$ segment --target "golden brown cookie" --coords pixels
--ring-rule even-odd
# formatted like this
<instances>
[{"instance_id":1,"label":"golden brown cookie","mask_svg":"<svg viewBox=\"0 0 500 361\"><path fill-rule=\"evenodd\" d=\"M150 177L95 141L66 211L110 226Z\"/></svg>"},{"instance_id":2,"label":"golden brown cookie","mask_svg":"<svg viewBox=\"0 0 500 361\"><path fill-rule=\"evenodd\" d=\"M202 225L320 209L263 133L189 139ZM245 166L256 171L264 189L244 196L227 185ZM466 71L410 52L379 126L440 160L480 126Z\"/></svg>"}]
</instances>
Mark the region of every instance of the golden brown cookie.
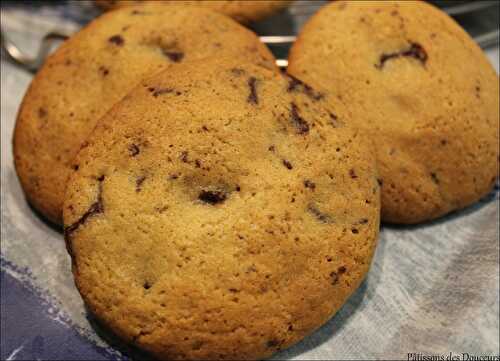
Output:
<instances>
[{"instance_id":1,"label":"golden brown cookie","mask_svg":"<svg viewBox=\"0 0 500 361\"><path fill-rule=\"evenodd\" d=\"M415 223L433 219L476 202L491 190L497 176L498 160L499 94L498 76L481 50L459 25L442 11L422 1L338 1L325 6L305 25L291 51L288 71L297 77L314 85L331 91L349 105L353 115L351 124L366 132L375 145L382 188L382 220L397 223Z\"/></svg>"},{"instance_id":2,"label":"golden brown cookie","mask_svg":"<svg viewBox=\"0 0 500 361\"><path fill-rule=\"evenodd\" d=\"M244 23L256 21L263 19L288 7L294 1L286 0L197 0L186 1L182 0L95 0L95 3L102 8L108 10L128 6L149 3L159 3L167 5L179 5L205 7L221 13L231 17L237 21Z\"/></svg>"},{"instance_id":3,"label":"golden brown cookie","mask_svg":"<svg viewBox=\"0 0 500 361\"><path fill-rule=\"evenodd\" d=\"M94 21L66 42L49 58L33 80L20 108L14 134L14 152L16 169L28 200L49 219L59 224L62 220L62 204L67 176L74 165L72 161L78 150L99 119L119 100L145 77L167 66L175 66L182 63L211 56L229 55L266 63L270 67L274 67L274 58L265 45L261 43L255 34L225 16L206 9L150 5L136 8L125 8L105 14Z\"/></svg>"},{"instance_id":4,"label":"golden brown cookie","mask_svg":"<svg viewBox=\"0 0 500 361\"><path fill-rule=\"evenodd\" d=\"M92 312L122 338L163 359L261 359L298 341L328 320L359 285L369 269L378 233L380 204L374 159L359 135L342 125L350 120L342 105L297 80L252 64L213 58L205 61L187 63L152 77L130 93L103 118L76 159L77 169L70 178L64 205L65 234L69 251L73 258L73 271L78 289Z\"/></svg>"}]
</instances>

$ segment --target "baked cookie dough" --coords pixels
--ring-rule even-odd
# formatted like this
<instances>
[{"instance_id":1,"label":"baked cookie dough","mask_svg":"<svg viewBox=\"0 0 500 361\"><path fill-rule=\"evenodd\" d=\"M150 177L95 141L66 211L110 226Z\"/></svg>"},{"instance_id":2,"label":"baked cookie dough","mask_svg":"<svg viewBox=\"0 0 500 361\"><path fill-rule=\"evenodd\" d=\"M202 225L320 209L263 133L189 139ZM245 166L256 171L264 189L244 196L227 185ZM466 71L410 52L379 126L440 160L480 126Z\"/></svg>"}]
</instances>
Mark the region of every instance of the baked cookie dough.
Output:
<instances>
[{"instance_id":1,"label":"baked cookie dough","mask_svg":"<svg viewBox=\"0 0 500 361\"><path fill-rule=\"evenodd\" d=\"M353 116L351 125L363 130L375 145L382 188L382 221L398 223L416 223L433 219L476 202L493 188L498 173L499 79L485 55L465 31L443 12L422 1L336 1L322 8L304 27L290 53L288 71L302 80L331 91L349 105Z\"/></svg>"},{"instance_id":2,"label":"baked cookie dough","mask_svg":"<svg viewBox=\"0 0 500 361\"><path fill-rule=\"evenodd\" d=\"M64 207L65 235L68 249L73 259L73 273L79 290L90 310L119 336L161 359L261 359L298 341L328 320L360 284L369 268L378 235L380 204L374 157L359 135L343 125L351 121L341 104L295 79L252 64L213 58L205 61L181 64L173 71L165 71L144 82L121 101L101 120L76 158L77 168L70 177Z\"/></svg>"},{"instance_id":3,"label":"baked cookie dough","mask_svg":"<svg viewBox=\"0 0 500 361\"><path fill-rule=\"evenodd\" d=\"M95 0L95 3L102 8L108 10L128 6L147 3L161 3L167 5L173 4L178 5L205 7L221 13L231 17L237 21L245 23L261 20L288 7L294 1L284 0L206 0L193 0L189 1L179 0Z\"/></svg>"},{"instance_id":4,"label":"baked cookie dough","mask_svg":"<svg viewBox=\"0 0 500 361\"><path fill-rule=\"evenodd\" d=\"M265 63L270 67L274 67L274 58L266 46L261 43L256 35L231 19L207 9L154 5L120 9L104 14L68 40L49 58L33 80L20 107L14 135L14 152L16 169L25 193L29 201L50 220L57 223L62 223L62 205L67 177L74 165L72 161L80 147L99 119L118 101L146 76L156 72L167 66L173 67L182 63L211 56L232 56Z\"/></svg>"}]
</instances>

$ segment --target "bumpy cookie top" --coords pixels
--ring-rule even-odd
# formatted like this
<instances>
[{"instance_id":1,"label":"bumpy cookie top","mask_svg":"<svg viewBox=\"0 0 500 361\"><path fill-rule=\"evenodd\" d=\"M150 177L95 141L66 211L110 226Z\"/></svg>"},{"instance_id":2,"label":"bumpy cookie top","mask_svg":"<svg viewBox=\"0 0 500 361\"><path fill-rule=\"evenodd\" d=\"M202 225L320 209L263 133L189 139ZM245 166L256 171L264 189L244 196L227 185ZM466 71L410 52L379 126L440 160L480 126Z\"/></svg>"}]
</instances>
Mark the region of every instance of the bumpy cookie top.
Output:
<instances>
[{"instance_id":1,"label":"bumpy cookie top","mask_svg":"<svg viewBox=\"0 0 500 361\"><path fill-rule=\"evenodd\" d=\"M437 217L476 201L491 189L497 175L498 157L499 97L498 76L480 49L468 35L446 14L422 1L362 1L342 2L338 1L324 7L308 22L291 50L289 72L318 87L325 87L343 99L353 113L353 124L368 132L375 143L382 186L382 220L400 223L414 223Z\"/></svg>"},{"instance_id":2,"label":"bumpy cookie top","mask_svg":"<svg viewBox=\"0 0 500 361\"><path fill-rule=\"evenodd\" d=\"M105 14L94 21L62 45L46 62L34 79L21 105L14 135L14 149L16 168L26 195L33 205L54 222L61 223L62 205L66 181L72 166L72 161L78 150L99 119L119 100L143 78L169 65L174 66L181 63L210 56L229 55L266 63L274 67L274 58L267 48L260 42L255 34L225 16L205 9L170 6L149 5L121 9Z\"/></svg>"},{"instance_id":3,"label":"bumpy cookie top","mask_svg":"<svg viewBox=\"0 0 500 361\"><path fill-rule=\"evenodd\" d=\"M269 16L276 12L289 6L292 1L284 0L234 0L209 0L211 1L195 0L188 1L180 0L134 0L130 1L108 0L95 0L96 4L105 9L113 9L126 6L150 3L161 3L167 5L173 4L178 5L205 7L229 16L240 22L244 23L259 20Z\"/></svg>"},{"instance_id":4,"label":"bumpy cookie top","mask_svg":"<svg viewBox=\"0 0 500 361\"><path fill-rule=\"evenodd\" d=\"M343 105L293 78L253 65L221 58L179 65L174 71L166 71L144 82L121 101L103 118L76 159L78 167L69 180L64 209L65 233L78 288L92 311L122 337L162 358L211 359L263 358L299 340L326 321L358 286L368 270L376 242L379 223L379 188L371 152L357 133L343 125L351 121Z\"/></svg>"}]
</instances>

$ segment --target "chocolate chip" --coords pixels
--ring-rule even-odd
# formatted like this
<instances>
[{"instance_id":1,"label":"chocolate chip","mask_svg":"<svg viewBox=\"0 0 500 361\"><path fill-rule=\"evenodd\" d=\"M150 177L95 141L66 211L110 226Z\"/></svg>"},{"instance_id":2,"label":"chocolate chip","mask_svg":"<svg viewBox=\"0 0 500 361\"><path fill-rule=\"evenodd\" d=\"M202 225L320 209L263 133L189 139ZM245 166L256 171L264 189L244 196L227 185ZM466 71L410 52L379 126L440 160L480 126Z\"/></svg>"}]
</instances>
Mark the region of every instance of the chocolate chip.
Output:
<instances>
[{"instance_id":1,"label":"chocolate chip","mask_svg":"<svg viewBox=\"0 0 500 361\"><path fill-rule=\"evenodd\" d=\"M294 169L293 168L293 165L288 161L289 160L283 159L283 163L286 168L290 170Z\"/></svg>"},{"instance_id":2,"label":"chocolate chip","mask_svg":"<svg viewBox=\"0 0 500 361\"><path fill-rule=\"evenodd\" d=\"M330 274L331 282L332 285L336 285L338 283L339 277L337 273L332 271Z\"/></svg>"},{"instance_id":3,"label":"chocolate chip","mask_svg":"<svg viewBox=\"0 0 500 361\"><path fill-rule=\"evenodd\" d=\"M434 183L439 184L440 182L436 173L432 172L431 171L430 175Z\"/></svg>"},{"instance_id":4,"label":"chocolate chip","mask_svg":"<svg viewBox=\"0 0 500 361\"><path fill-rule=\"evenodd\" d=\"M314 190L316 186L315 183L309 180L305 180L304 182L304 186L309 189Z\"/></svg>"},{"instance_id":5,"label":"chocolate chip","mask_svg":"<svg viewBox=\"0 0 500 361\"><path fill-rule=\"evenodd\" d=\"M166 94L174 92L174 89L168 88L163 88L157 89L153 88L149 88L150 92L152 93L153 97L158 97L159 95ZM150 90L153 89L152 91Z\"/></svg>"},{"instance_id":6,"label":"chocolate chip","mask_svg":"<svg viewBox=\"0 0 500 361\"><path fill-rule=\"evenodd\" d=\"M301 134L307 134L309 131L309 126L307 122L301 117L298 111L298 108L296 104L292 102L291 105L291 118L292 122L297 129L298 133Z\"/></svg>"},{"instance_id":7,"label":"chocolate chip","mask_svg":"<svg viewBox=\"0 0 500 361\"><path fill-rule=\"evenodd\" d=\"M232 74L239 76L245 73L246 72L242 69L238 68L232 68L231 71Z\"/></svg>"},{"instance_id":8,"label":"chocolate chip","mask_svg":"<svg viewBox=\"0 0 500 361\"><path fill-rule=\"evenodd\" d=\"M287 74L288 78L289 78L289 82L287 90L289 92L295 92L300 91L313 100L317 101L323 98L325 96L321 93L316 91L309 85L289 74Z\"/></svg>"},{"instance_id":9,"label":"chocolate chip","mask_svg":"<svg viewBox=\"0 0 500 361\"><path fill-rule=\"evenodd\" d=\"M311 204L308 207L308 211L317 219L321 222L324 223L333 223L333 221L332 217L328 214L322 212L315 206Z\"/></svg>"},{"instance_id":10,"label":"chocolate chip","mask_svg":"<svg viewBox=\"0 0 500 361\"><path fill-rule=\"evenodd\" d=\"M135 144L130 144L128 148L129 151L131 156L134 157L140 153L140 151L139 147Z\"/></svg>"},{"instance_id":11,"label":"chocolate chip","mask_svg":"<svg viewBox=\"0 0 500 361\"><path fill-rule=\"evenodd\" d=\"M109 74L109 69L105 68L107 67L101 66L99 68L99 73L100 71L101 75L105 77L106 76Z\"/></svg>"},{"instance_id":12,"label":"chocolate chip","mask_svg":"<svg viewBox=\"0 0 500 361\"><path fill-rule=\"evenodd\" d=\"M226 199L226 194L220 191L214 191L202 190L197 198L203 202L213 205L224 202Z\"/></svg>"},{"instance_id":13,"label":"chocolate chip","mask_svg":"<svg viewBox=\"0 0 500 361\"><path fill-rule=\"evenodd\" d=\"M124 44L124 40L122 36L120 35L113 35L115 36L111 36L108 40L109 42L118 46L122 46Z\"/></svg>"},{"instance_id":14,"label":"chocolate chip","mask_svg":"<svg viewBox=\"0 0 500 361\"><path fill-rule=\"evenodd\" d=\"M102 183L105 179L104 175L97 178L99 182L98 186L97 199L81 217L75 222L64 229L65 238L67 243L67 247L70 247L70 239L71 235L91 217L94 215L104 212L104 207L102 197Z\"/></svg>"},{"instance_id":15,"label":"chocolate chip","mask_svg":"<svg viewBox=\"0 0 500 361\"><path fill-rule=\"evenodd\" d=\"M401 57L410 57L414 58L422 63L422 65L425 65L428 59L428 55L424 48L418 43L410 42L410 48L397 52L385 54L382 54L380 57L379 63L374 66L377 68L382 69L387 61L393 59Z\"/></svg>"},{"instance_id":16,"label":"chocolate chip","mask_svg":"<svg viewBox=\"0 0 500 361\"><path fill-rule=\"evenodd\" d=\"M187 163L188 161L188 152L186 151L182 151L181 154L180 158L182 162Z\"/></svg>"},{"instance_id":17,"label":"chocolate chip","mask_svg":"<svg viewBox=\"0 0 500 361\"><path fill-rule=\"evenodd\" d=\"M172 62L176 62L177 63L181 61L184 57L184 53L182 52L171 51L163 50L163 54L167 56Z\"/></svg>"},{"instance_id":18,"label":"chocolate chip","mask_svg":"<svg viewBox=\"0 0 500 361\"><path fill-rule=\"evenodd\" d=\"M47 116L47 112L46 109L45 109L41 107L38 110L38 116L41 118L45 118Z\"/></svg>"},{"instance_id":19,"label":"chocolate chip","mask_svg":"<svg viewBox=\"0 0 500 361\"><path fill-rule=\"evenodd\" d=\"M331 125L335 128L339 126L338 117L335 113L329 112L330 119L331 121Z\"/></svg>"},{"instance_id":20,"label":"chocolate chip","mask_svg":"<svg viewBox=\"0 0 500 361\"><path fill-rule=\"evenodd\" d=\"M280 345L280 344L279 340L274 339L270 339L272 340L267 341L266 346L269 348L274 348Z\"/></svg>"},{"instance_id":21,"label":"chocolate chip","mask_svg":"<svg viewBox=\"0 0 500 361\"><path fill-rule=\"evenodd\" d=\"M252 104L258 104L258 97L256 89L256 85L257 79L254 77L250 77L248 80L248 85L250 89L250 93L248 97L247 101Z\"/></svg>"},{"instance_id":22,"label":"chocolate chip","mask_svg":"<svg viewBox=\"0 0 500 361\"><path fill-rule=\"evenodd\" d=\"M136 180L136 191L137 193L141 191L142 184L143 184L146 179L146 177L144 176L139 176Z\"/></svg>"}]
</instances>

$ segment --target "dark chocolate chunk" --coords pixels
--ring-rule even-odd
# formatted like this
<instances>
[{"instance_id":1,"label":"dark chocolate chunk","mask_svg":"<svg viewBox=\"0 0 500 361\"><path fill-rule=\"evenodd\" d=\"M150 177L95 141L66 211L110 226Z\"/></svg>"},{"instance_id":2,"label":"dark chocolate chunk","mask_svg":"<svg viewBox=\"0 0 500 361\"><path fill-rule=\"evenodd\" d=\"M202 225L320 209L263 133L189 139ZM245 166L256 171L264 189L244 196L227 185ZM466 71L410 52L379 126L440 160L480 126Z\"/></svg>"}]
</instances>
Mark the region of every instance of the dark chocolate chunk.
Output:
<instances>
[{"instance_id":1,"label":"dark chocolate chunk","mask_svg":"<svg viewBox=\"0 0 500 361\"><path fill-rule=\"evenodd\" d=\"M248 80L248 85L250 89L250 93L248 97L247 101L252 104L258 104L258 97L257 93L256 88L257 79L254 77L250 77Z\"/></svg>"},{"instance_id":2,"label":"dark chocolate chunk","mask_svg":"<svg viewBox=\"0 0 500 361\"><path fill-rule=\"evenodd\" d=\"M130 144L128 148L129 151L131 156L134 157L140 153L140 148L135 144Z\"/></svg>"},{"instance_id":3,"label":"dark chocolate chunk","mask_svg":"<svg viewBox=\"0 0 500 361\"><path fill-rule=\"evenodd\" d=\"M266 346L269 348L274 348L280 345L280 344L279 340L274 339L270 339L272 340L267 341Z\"/></svg>"},{"instance_id":4,"label":"dark chocolate chunk","mask_svg":"<svg viewBox=\"0 0 500 361\"><path fill-rule=\"evenodd\" d=\"M139 176L136 180L136 191L137 193L141 191L142 184L143 184L146 179L146 176Z\"/></svg>"},{"instance_id":5,"label":"dark chocolate chunk","mask_svg":"<svg viewBox=\"0 0 500 361\"><path fill-rule=\"evenodd\" d=\"M298 111L298 108L296 104L292 102L291 105L291 118L292 122L297 129L298 133L301 134L307 134L309 131L309 126L307 122L301 117Z\"/></svg>"},{"instance_id":6,"label":"dark chocolate chunk","mask_svg":"<svg viewBox=\"0 0 500 361\"><path fill-rule=\"evenodd\" d=\"M246 72L242 69L238 68L232 68L231 71L232 74L239 76L245 73Z\"/></svg>"},{"instance_id":7,"label":"dark chocolate chunk","mask_svg":"<svg viewBox=\"0 0 500 361\"><path fill-rule=\"evenodd\" d=\"M109 74L109 69L103 66L100 66L99 69L100 74L105 77L106 76Z\"/></svg>"},{"instance_id":8,"label":"dark chocolate chunk","mask_svg":"<svg viewBox=\"0 0 500 361\"><path fill-rule=\"evenodd\" d=\"M67 243L73 232L74 232L88 220L91 216L104 212L104 207L102 199L102 183L104 180L104 176L102 176L97 179L99 181L98 188L97 199L81 217L75 222L69 226L65 227L64 232Z\"/></svg>"},{"instance_id":9,"label":"dark chocolate chunk","mask_svg":"<svg viewBox=\"0 0 500 361\"><path fill-rule=\"evenodd\" d=\"M387 61L397 58L402 57L409 57L414 58L422 63L422 65L425 65L428 59L428 55L424 48L418 43L410 42L410 47L407 49L398 52L383 54L380 57L379 63L374 66L377 68L382 69Z\"/></svg>"},{"instance_id":10,"label":"dark chocolate chunk","mask_svg":"<svg viewBox=\"0 0 500 361\"><path fill-rule=\"evenodd\" d=\"M431 171L430 175L434 183L439 184L440 182L438 177L436 173L432 172Z\"/></svg>"},{"instance_id":11,"label":"dark chocolate chunk","mask_svg":"<svg viewBox=\"0 0 500 361\"><path fill-rule=\"evenodd\" d=\"M199 195L198 199L206 203L213 205L224 202L226 199L226 194L220 191L216 191L202 190Z\"/></svg>"},{"instance_id":12,"label":"dark chocolate chunk","mask_svg":"<svg viewBox=\"0 0 500 361\"><path fill-rule=\"evenodd\" d=\"M182 151L181 154L180 158L182 162L187 163L188 161L188 151Z\"/></svg>"},{"instance_id":13,"label":"dark chocolate chunk","mask_svg":"<svg viewBox=\"0 0 500 361\"><path fill-rule=\"evenodd\" d=\"M174 92L174 89L169 88L165 88L155 89L153 87L153 91L149 90L151 91L153 96L156 97L160 96L158 95L166 94Z\"/></svg>"},{"instance_id":14,"label":"dark chocolate chunk","mask_svg":"<svg viewBox=\"0 0 500 361\"><path fill-rule=\"evenodd\" d=\"M43 118L47 116L47 112L46 109L45 109L41 107L38 110L38 116L41 118Z\"/></svg>"},{"instance_id":15,"label":"dark chocolate chunk","mask_svg":"<svg viewBox=\"0 0 500 361\"><path fill-rule=\"evenodd\" d=\"M111 36L108 40L109 42L118 46L122 46L124 44L124 40L122 36L120 35L113 35L115 36Z\"/></svg>"},{"instance_id":16,"label":"dark chocolate chunk","mask_svg":"<svg viewBox=\"0 0 500 361\"><path fill-rule=\"evenodd\" d=\"M305 180L304 182L304 186L309 189L314 190L316 186L315 183L309 180Z\"/></svg>"},{"instance_id":17,"label":"dark chocolate chunk","mask_svg":"<svg viewBox=\"0 0 500 361\"><path fill-rule=\"evenodd\" d=\"M175 51L171 51L163 50L163 54L169 58L172 62L176 62L177 63L181 61L184 57L184 53L183 52Z\"/></svg>"},{"instance_id":18,"label":"dark chocolate chunk","mask_svg":"<svg viewBox=\"0 0 500 361\"><path fill-rule=\"evenodd\" d=\"M321 99L325 96L321 93L316 91L309 85L289 74L286 75L289 77L289 84L287 90L289 92L295 92L300 91L307 95L311 99L316 101Z\"/></svg>"},{"instance_id":19,"label":"dark chocolate chunk","mask_svg":"<svg viewBox=\"0 0 500 361\"><path fill-rule=\"evenodd\" d=\"M322 212L314 205L310 204L308 207L308 211L316 218L321 222L324 223L332 223L333 221L332 217L328 214Z\"/></svg>"},{"instance_id":20,"label":"dark chocolate chunk","mask_svg":"<svg viewBox=\"0 0 500 361\"><path fill-rule=\"evenodd\" d=\"M293 166L288 160L284 159L283 158L283 163L287 169L292 170L293 168Z\"/></svg>"}]
</instances>

